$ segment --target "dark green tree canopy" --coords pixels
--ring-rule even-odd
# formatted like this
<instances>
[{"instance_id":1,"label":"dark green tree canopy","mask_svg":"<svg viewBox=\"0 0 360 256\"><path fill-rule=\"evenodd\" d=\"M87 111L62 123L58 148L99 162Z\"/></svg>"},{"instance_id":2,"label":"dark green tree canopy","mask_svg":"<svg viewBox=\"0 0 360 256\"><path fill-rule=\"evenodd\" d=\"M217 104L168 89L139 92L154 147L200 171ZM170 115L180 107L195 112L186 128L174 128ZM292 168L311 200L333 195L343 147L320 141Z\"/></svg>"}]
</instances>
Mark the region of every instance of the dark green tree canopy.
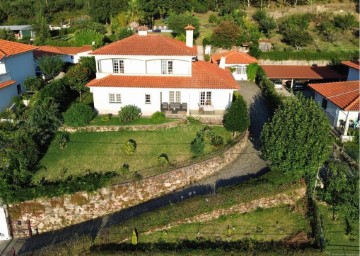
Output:
<instances>
[{"instance_id":1,"label":"dark green tree canopy","mask_svg":"<svg viewBox=\"0 0 360 256\"><path fill-rule=\"evenodd\" d=\"M233 132L233 133L238 132L242 132L246 130L249 126L250 124L250 119L245 100L243 99L241 95L237 95L235 101L233 101L230 107L229 107L224 115L223 120L223 124L226 130Z\"/></svg>"},{"instance_id":2,"label":"dark green tree canopy","mask_svg":"<svg viewBox=\"0 0 360 256\"><path fill-rule=\"evenodd\" d=\"M38 62L39 69L50 79L54 78L62 69L64 64L62 60L57 56L44 56L42 57L41 57L37 60Z\"/></svg>"},{"instance_id":3,"label":"dark green tree canopy","mask_svg":"<svg viewBox=\"0 0 360 256\"><path fill-rule=\"evenodd\" d=\"M185 13L183 14L171 14L168 19L168 24L169 28L173 30L172 35L175 37L182 35L186 35L185 27L189 24L190 24L195 28L194 33L194 39L196 39L199 35L199 20L197 17L193 16L190 14Z\"/></svg>"},{"instance_id":4,"label":"dark green tree canopy","mask_svg":"<svg viewBox=\"0 0 360 256\"><path fill-rule=\"evenodd\" d=\"M271 168L285 172L291 173L293 175L301 176L308 171L316 171L329 155L330 151L330 126L328 121L320 106L315 103L312 99L307 99L300 95L296 97L287 98L283 104L275 113L271 121L265 124L261 136L263 157L271 162Z\"/></svg>"}]
</instances>

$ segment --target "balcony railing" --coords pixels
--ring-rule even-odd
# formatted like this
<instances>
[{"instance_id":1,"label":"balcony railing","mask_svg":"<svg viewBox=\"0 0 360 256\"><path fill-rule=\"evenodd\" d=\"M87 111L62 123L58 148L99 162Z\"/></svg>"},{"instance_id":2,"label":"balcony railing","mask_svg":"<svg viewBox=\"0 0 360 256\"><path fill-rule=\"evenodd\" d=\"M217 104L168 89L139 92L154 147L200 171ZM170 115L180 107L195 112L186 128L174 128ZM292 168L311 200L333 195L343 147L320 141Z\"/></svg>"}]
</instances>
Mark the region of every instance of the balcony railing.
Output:
<instances>
[{"instance_id":1,"label":"balcony railing","mask_svg":"<svg viewBox=\"0 0 360 256\"><path fill-rule=\"evenodd\" d=\"M0 83L7 82L5 81L11 80L11 77L10 72L5 73L1 74L0 75Z\"/></svg>"}]
</instances>

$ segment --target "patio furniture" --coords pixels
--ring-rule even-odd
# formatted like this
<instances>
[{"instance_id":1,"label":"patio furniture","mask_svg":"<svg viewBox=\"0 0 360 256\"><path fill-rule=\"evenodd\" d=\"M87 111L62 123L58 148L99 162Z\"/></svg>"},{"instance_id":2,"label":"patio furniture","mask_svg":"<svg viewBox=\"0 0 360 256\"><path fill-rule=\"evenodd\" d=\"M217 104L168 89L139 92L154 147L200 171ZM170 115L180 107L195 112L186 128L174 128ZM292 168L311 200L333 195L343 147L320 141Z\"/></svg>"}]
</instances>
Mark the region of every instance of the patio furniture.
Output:
<instances>
[{"instance_id":1,"label":"patio furniture","mask_svg":"<svg viewBox=\"0 0 360 256\"><path fill-rule=\"evenodd\" d=\"M179 110L181 106L181 104L177 102L174 102L170 103L169 107L170 109L174 109L174 108Z\"/></svg>"},{"instance_id":2,"label":"patio furniture","mask_svg":"<svg viewBox=\"0 0 360 256\"><path fill-rule=\"evenodd\" d=\"M199 110L198 110L200 114L204 114L204 105L201 105L198 103Z\"/></svg>"},{"instance_id":3,"label":"patio furniture","mask_svg":"<svg viewBox=\"0 0 360 256\"><path fill-rule=\"evenodd\" d=\"M181 105L180 109L184 111L187 111L187 103L181 103Z\"/></svg>"},{"instance_id":4,"label":"patio furniture","mask_svg":"<svg viewBox=\"0 0 360 256\"><path fill-rule=\"evenodd\" d=\"M168 110L169 108L168 103L166 102L162 102L161 105L161 109L164 110Z\"/></svg>"},{"instance_id":5,"label":"patio furniture","mask_svg":"<svg viewBox=\"0 0 360 256\"><path fill-rule=\"evenodd\" d=\"M204 105L203 107L203 111L206 112L210 112L215 113L215 110L213 105Z\"/></svg>"}]
</instances>

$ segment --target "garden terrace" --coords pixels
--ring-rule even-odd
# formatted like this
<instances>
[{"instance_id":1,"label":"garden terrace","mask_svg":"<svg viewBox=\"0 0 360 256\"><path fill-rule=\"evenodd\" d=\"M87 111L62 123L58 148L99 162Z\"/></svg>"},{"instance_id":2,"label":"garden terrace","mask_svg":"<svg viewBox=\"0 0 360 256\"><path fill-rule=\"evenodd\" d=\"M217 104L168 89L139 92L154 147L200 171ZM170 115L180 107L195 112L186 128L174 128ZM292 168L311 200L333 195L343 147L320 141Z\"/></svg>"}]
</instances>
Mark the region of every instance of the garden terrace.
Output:
<instances>
[{"instance_id":1,"label":"garden terrace","mask_svg":"<svg viewBox=\"0 0 360 256\"><path fill-rule=\"evenodd\" d=\"M203 126L199 125L182 125L172 128L153 131L132 131L110 132L77 132L70 134L70 140L65 148L61 149L57 143L53 141L40 163L41 168L36 173L33 180L38 181L42 179L48 180L65 179L69 176L74 176L83 175L91 171L97 171L101 172L114 171L119 174L118 181L128 181L134 179L135 172L138 177L143 177L152 176L166 171L168 168L159 166L158 160L158 156L163 153L167 154L171 167L181 162L191 160L193 156L190 150L190 143L195 138L196 134ZM231 132L226 131L222 126L213 126L213 131L218 135L222 136L225 143L232 140ZM126 155L122 150L123 146L129 139L134 139L137 145L134 154L130 155ZM212 146L206 138L205 145L204 154L208 154L218 149L218 147ZM122 166L125 164L129 165L129 172L122 171Z\"/></svg>"}]
</instances>

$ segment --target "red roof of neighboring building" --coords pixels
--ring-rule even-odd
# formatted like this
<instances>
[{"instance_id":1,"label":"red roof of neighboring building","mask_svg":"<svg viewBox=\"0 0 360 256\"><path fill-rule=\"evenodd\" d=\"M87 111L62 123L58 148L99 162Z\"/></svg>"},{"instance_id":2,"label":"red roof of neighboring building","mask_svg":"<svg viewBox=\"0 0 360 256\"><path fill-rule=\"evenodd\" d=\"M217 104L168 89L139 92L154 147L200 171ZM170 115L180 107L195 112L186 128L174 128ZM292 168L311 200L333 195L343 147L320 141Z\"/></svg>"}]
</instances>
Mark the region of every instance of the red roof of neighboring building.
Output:
<instances>
[{"instance_id":1,"label":"red roof of neighboring building","mask_svg":"<svg viewBox=\"0 0 360 256\"><path fill-rule=\"evenodd\" d=\"M276 78L283 79L343 79L344 77L328 67L309 66L283 65L260 65L265 72L268 78L272 79Z\"/></svg>"},{"instance_id":2,"label":"red roof of neighboring building","mask_svg":"<svg viewBox=\"0 0 360 256\"><path fill-rule=\"evenodd\" d=\"M67 47L47 46L39 46L37 50L34 51L34 57L36 58L41 57L45 55L73 55L84 52L88 52L92 50L92 46L88 45L84 45L86 46L76 47Z\"/></svg>"},{"instance_id":3,"label":"red roof of neighboring building","mask_svg":"<svg viewBox=\"0 0 360 256\"><path fill-rule=\"evenodd\" d=\"M355 69L360 70L360 67L359 60L355 61L343 61L341 62L342 64Z\"/></svg>"},{"instance_id":4,"label":"red roof of neighboring building","mask_svg":"<svg viewBox=\"0 0 360 256\"><path fill-rule=\"evenodd\" d=\"M7 57L23 53L30 51L32 51L36 49L34 46L21 43L4 40L0 40L0 60L4 58L5 57Z\"/></svg>"},{"instance_id":5,"label":"red roof of neighboring building","mask_svg":"<svg viewBox=\"0 0 360 256\"><path fill-rule=\"evenodd\" d=\"M7 87L16 83L17 82L13 80L10 80L0 83L0 89Z\"/></svg>"},{"instance_id":6,"label":"red roof of neighboring building","mask_svg":"<svg viewBox=\"0 0 360 256\"><path fill-rule=\"evenodd\" d=\"M309 84L310 89L311 88L336 105L342 109L348 111L359 111L359 98L360 96L359 91L360 81L358 80L356 81L345 81L339 82L325 83Z\"/></svg>"},{"instance_id":7,"label":"red roof of neighboring building","mask_svg":"<svg viewBox=\"0 0 360 256\"><path fill-rule=\"evenodd\" d=\"M185 43L171 38L159 35L151 35L141 36L137 34L121 40L117 41L93 51L91 54L100 55L144 55L167 56L195 56L197 52L196 47L191 48L186 46Z\"/></svg>"},{"instance_id":8,"label":"red roof of neighboring building","mask_svg":"<svg viewBox=\"0 0 360 256\"><path fill-rule=\"evenodd\" d=\"M123 87L146 88L196 88L219 89L239 89L239 85L238 85L229 71L221 69L214 65L206 62L199 61L197 62L193 62L192 69L192 76L137 76L115 75L111 75L98 79L94 79L87 84L88 87Z\"/></svg>"},{"instance_id":9,"label":"red roof of neighboring building","mask_svg":"<svg viewBox=\"0 0 360 256\"><path fill-rule=\"evenodd\" d=\"M231 50L231 51L226 52L212 55L211 60L211 62L215 63L219 63L220 60L224 55L225 59L225 64L249 64L258 62L259 61L255 58L243 52L240 52L235 50Z\"/></svg>"}]
</instances>

